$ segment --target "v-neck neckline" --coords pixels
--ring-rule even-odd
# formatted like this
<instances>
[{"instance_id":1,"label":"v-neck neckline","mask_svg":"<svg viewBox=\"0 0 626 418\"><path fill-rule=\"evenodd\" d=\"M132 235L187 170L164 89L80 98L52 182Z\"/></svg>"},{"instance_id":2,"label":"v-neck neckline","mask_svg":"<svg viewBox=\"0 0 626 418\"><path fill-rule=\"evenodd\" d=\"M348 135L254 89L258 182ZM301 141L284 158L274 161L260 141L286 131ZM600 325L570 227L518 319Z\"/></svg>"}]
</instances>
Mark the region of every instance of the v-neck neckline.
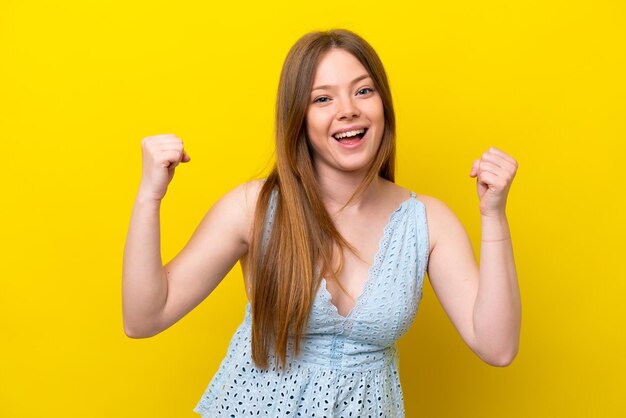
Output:
<instances>
[{"instance_id":1,"label":"v-neck neckline","mask_svg":"<svg viewBox=\"0 0 626 418\"><path fill-rule=\"evenodd\" d=\"M391 228L394 224L395 219L405 206L407 206L412 200L416 198L416 194L411 191L411 196L400 204L390 215L388 220L383 229L373 261L368 269L367 278L359 295L356 299L354 304L346 316L340 314L338 309L332 300L332 295L327 288L327 280L323 277L321 278L320 289L330 305L332 312L343 321L345 321L352 317L364 298L372 284L377 279L378 275L373 276L373 272L379 269L382 258L381 253L386 246L384 246L385 242L389 237Z\"/></svg>"}]
</instances>

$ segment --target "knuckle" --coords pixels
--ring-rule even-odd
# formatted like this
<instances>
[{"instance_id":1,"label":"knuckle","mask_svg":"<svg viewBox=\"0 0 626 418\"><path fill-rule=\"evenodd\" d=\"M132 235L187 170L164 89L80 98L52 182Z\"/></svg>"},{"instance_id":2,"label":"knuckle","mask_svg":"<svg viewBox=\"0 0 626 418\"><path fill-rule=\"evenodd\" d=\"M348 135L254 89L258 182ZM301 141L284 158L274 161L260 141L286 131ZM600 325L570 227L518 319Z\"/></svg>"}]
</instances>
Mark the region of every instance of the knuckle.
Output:
<instances>
[{"instance_id":1,"label":"knuckle","mask_svg":"<svg viewBox=\"0 0 626 418\"><path fill-rule=\"evenodd\" d=\"M157 159L162 162L171 160L171 153L167 151L163 151L158 153Z\"/></svg>"}]
</instances>

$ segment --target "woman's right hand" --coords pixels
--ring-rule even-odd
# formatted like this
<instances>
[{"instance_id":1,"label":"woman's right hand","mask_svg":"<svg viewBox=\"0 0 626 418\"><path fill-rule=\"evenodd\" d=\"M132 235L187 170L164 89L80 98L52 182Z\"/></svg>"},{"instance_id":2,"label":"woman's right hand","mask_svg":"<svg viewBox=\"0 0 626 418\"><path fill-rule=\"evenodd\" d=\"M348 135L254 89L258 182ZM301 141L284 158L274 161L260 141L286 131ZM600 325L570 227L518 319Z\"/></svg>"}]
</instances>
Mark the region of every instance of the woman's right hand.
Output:
<instances>
[{"instance_id":1,"label":"woman's right hand","mask_svg":"<svg viewBox=\"0 0 626 418\"><path fill-rule=\"evenodd\" d=\"M165 195L168 186L174 175L175 169L181 162L185 163L191 160L184 150L182 140L173 134L163 134L146 137L141 141L142 149L142 176L138 194L141 198L161 201Z\"/></svg>"}]
</instances>

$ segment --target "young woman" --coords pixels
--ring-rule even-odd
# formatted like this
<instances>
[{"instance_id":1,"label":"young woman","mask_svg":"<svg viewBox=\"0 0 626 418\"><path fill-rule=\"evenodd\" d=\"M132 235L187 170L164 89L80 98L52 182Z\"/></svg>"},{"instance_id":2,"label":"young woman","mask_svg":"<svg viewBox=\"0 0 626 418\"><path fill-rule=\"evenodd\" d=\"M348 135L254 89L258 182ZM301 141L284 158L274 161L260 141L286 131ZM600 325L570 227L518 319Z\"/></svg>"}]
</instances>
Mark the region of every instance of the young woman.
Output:
<instances>
[{"instance_id":1,"label":"young woman","mask_svg":"<svg viewBox=\"0 0 626 418\"><path fill-rule=\"evenodd\" d=\"M376 417L404 417L404 406L396 359L395 341L407 331L416 314L421 297L424 276L427 271L435 293L464 341L484 361L495 366L507 366L517 354L520 329L521 308L510 234L505 213L506 198L517 168L515 159L493 147L474 162L469 175L476 177L482 226L480 269L476 264L469 238L455 215L437 199L409 191L394 183L395 121L390 89L383 67L374 50L361 38L346 30L306 34L291 48L281 72L276 111L276 164L268 178L240 185L213 205L181 253L163 267L160 254L159 208L178 163L190 161L181 140L172 134L147 137L142 142L143 174L133 211L125 249L123 272L123 314L126 335L135 338L150 337L171 326L208 296L237 261L241 262L249 300L243 322L233 337L227 355L194 411L205 417L229 416Z\"/></svg>"}]
</instances>

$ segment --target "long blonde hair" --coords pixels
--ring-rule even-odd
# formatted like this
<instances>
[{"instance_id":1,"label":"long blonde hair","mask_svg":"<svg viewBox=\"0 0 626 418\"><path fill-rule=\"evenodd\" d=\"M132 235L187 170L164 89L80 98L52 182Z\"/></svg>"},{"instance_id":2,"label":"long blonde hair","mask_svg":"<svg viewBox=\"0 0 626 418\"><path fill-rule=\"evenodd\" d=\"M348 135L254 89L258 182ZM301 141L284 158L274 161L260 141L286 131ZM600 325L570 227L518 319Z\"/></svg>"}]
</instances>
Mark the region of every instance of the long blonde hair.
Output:
<instances>
[{"instance_id":1,"label":"long blonde hair","mask_svg":"<svg viewBox=\"0 0 626 418\"><path fill-rule=\"evenodd\" d=\"M355 33L344 29L309 33L298 40L289 51L281 72L276 105L276 163L260 191L256 208L250 256L250 267L252 319L252 357L257 366L266 368L272 347L279 366L285 366L290 335L295 339L295 354L299 353L300 339L306 327L308 316L322 277L335 278L343 262L341 250L338 269L333 270L333 247L353 249L337 230L322 201L306 134L306 114L315 71L322 56L332 48L343 49L356 57L369 73L383 102L385 123L381 145L363 181L350 200L358 196L377 175L394 182L395 148L395 118L389 84L382 64L373 48ZM275 189L278 193L273 223L268 237L264 237L264 226L271 194Z\"/></svg>"}]
</instances>

